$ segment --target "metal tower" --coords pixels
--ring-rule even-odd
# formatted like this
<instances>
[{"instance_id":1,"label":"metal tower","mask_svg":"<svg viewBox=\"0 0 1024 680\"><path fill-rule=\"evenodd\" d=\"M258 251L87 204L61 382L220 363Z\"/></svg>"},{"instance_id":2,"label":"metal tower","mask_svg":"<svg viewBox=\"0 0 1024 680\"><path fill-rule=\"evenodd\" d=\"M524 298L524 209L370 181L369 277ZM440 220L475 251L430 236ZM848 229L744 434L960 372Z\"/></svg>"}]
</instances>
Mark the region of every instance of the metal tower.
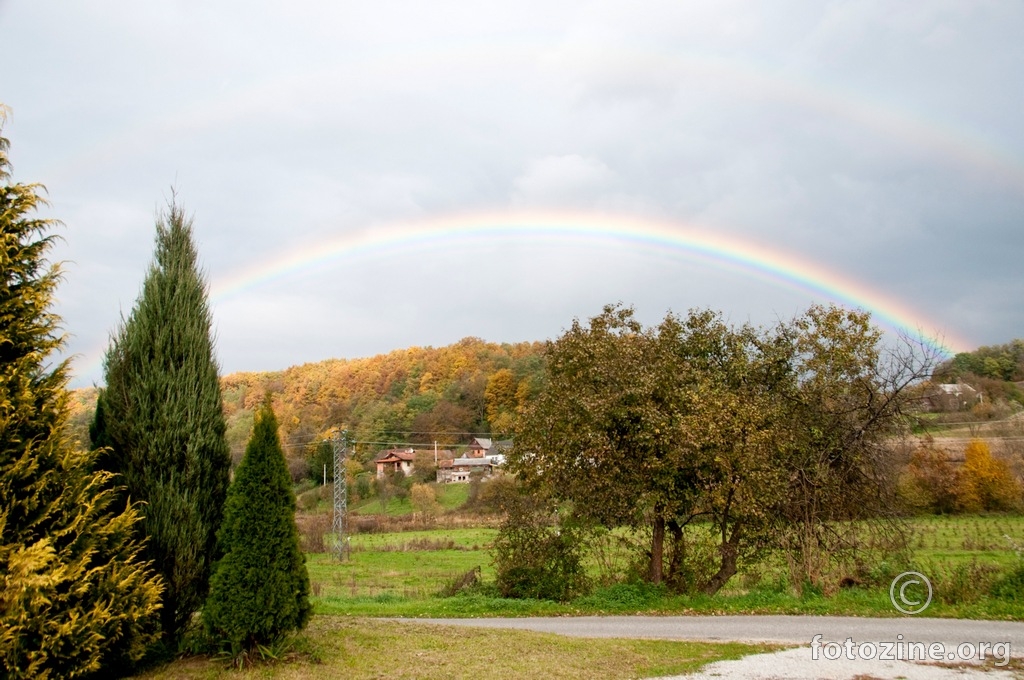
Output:
<instances>
[{"instance_id":1,"label":"metal tower","mask_svg":"<svg viewBox=\"0 0 1024 680\"><path fill-rule=\"evenodd\" d=\"M333 450L334 488L333 500L334 500L332 529L335 537L335 555L340 562L348 557L348 542L345 527L347 512L347 489L345 463L348 453L348 434L346 429L340 433L336 432L332 438Z\"/></svg>"}]
</instances>

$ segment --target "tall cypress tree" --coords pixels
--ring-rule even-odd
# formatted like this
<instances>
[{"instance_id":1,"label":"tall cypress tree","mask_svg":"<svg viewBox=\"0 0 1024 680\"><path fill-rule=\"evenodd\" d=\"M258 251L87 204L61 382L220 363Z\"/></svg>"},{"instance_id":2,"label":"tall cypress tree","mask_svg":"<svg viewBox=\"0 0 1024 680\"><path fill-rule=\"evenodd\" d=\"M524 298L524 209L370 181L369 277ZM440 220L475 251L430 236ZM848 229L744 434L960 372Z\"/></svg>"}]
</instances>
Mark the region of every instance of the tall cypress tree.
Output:
<instances>
[{"instance_id":1,"label":"tall cypress tree","mask_svg":"<svg viewBox=\"0 0 1024 680\"><path fill-rule=\"evenodd\" d=\"M144 501L142 529L147 539L145 555L155 563L166 581L161 621L166 643L172 648L208 593L209 572L216 553L216 532L221 522L230 464L217 367L214 356L206 283L199 269L190 220L174 202L157 222L155 255L134 308L114 336L105 358L106 387L101 394L97 419L91 431L94 443L110 446L101 464L119 475L129 499Z\"/></svg>"},{"instance_id":2,"label":"tall cypress tree","mask_svg":"<svg viewBox=\"0 0 1024 680\"><path fill-rule=\"evenodd\" d=\"M44 261L54 236L47 234L54 222L30 217L42 202L39 186L9 183L7 140L0 135L0 676L14 678L76 677L138 660L158 634L154 617L159 606L160 582L141 560L133 529L139 517L134 506L115 512L109 473L91 471L94 454L77 451L68 434L67 362L48 367L49 357L63 346L58 317L48 310L60 276L58 267Z\"/></svg>"},{"instance_id":3,"label":"tall cypress tree","mask_svg":"<svg viewBox=\"0 0 1024 680\"><path fill-rule=\"evenodd\" d=\"M209 633L224 644L236 656L273 642L288 632L305 626L311 614L309 581L294 519L295 498L278 434L278 423L268 398L258 413L253 432L228 494L224 520L218 537L225 557L215 565L210 594L203 611L203 619Z\"/></svg>"}]
</instances>

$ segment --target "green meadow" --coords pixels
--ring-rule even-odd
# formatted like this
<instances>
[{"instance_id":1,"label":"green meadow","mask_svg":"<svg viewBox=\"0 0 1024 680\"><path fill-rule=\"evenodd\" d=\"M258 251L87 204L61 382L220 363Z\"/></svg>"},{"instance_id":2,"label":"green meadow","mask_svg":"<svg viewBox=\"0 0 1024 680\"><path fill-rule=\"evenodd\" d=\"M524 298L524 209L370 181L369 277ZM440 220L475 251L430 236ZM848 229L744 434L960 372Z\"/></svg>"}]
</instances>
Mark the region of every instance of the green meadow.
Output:
<instances>
[{"instance_id":1,"label":"green meadow","mask_svg":"<svg viewBox=\"0 0 1024 680\"><path fill-rule=\"evenodd\" d=\"M617 614L626 613L680 614L717 613L791 613L882 616L899 616L889 601L888 582L901 571L912 567L928 576L936 591L928 616L1013 619L1024 620L1024 602L990 596L993 585L1024 562L1024 517L1009 515L921 517L911 520L913 556L908 565L879 565L876 583L855 585L827 594L806 591L800 595L786 582L781 560L770 559L739 574L716 596L674 595L660 588L638 583L610 583L607 578L607 562L621 563L624 557L606 552L591 560L590 571L596 587L592 593L567 603L500 599L493 584L494 573L488 548L497 531L489 528L455 528L352 535L349 558L341 562L327 554L308 554L308 567L318 613L343 615L433 617ZM474 570L476 582L455 595L442 595Z\"/></svg>"}]
</instances>

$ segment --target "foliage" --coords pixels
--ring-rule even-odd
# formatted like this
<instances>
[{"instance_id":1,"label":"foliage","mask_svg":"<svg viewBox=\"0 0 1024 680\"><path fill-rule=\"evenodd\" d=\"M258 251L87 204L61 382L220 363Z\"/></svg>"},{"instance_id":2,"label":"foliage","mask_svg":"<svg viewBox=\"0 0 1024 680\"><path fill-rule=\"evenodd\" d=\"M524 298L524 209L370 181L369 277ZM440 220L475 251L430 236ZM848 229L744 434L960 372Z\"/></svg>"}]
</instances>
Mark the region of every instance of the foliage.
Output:
<instances>
[{"instance_id":1,"label":"foliage","mask_svg":"<svg viewBox=\"0 0 1024 680\"><path fill-rule=\"evenodd\" d=\"M999 599L1020 602L1024 602L1024 562L1019 561L1012 570L1005 574L994 583L991 590L992 596Z\"/></svg>"},{"instance_id":2,"label":"foliage","mask_svg":"<svg viewBox=\"0 0 1024 680\"><path fill-rule=\"evenodd\" d=\"M683 368L669 346L678 334L678 323L670 316L659 330L645 330L633 317L632 309L608 306L585 327L576 319L569 330L547 348L546 389L525 409L507 467L517 475L529 491L548 493L557 499L573 501L578 513L607 526L642 526L652 522L655 528L651 551L651 580L660 582L664 524L687 502L686 494L694 490L693 463L678 436L682 428L680 391L673 381Z\"/></svg>"},{"instance_id":3,"label":"foliage","mask_svg":"<svg viewBox=\"0 0 1024 680\"><path fill-rule=\"evenodd\" d=\"M412 505L416 512L418 512L426 519L432 519L438 514L440 507L437 501L434 489L431 485L425 484L413 484L410 491L410 496Z\"/></svg>"},{"instance_id":4,"label":"foliage","mask_svg":"<svg viewBox=\"0 0 1024 680\"><path fill-rule=\"evenodd\" d=\"M217 554L216 533L222 517L230 464L212 336L206 284L198 268L191 223L179 206L172 204L167 214L157 221L155 255L133 310L115 333L105 358L106 387L100 394L93 439L111 446L99 464L118 475L126 490L126 497L144 502L142 532L148 538L144 554L157 566L166 583L161 614L163 635L172 648L207 594L210 566Z\"/></svg>"},{"instance_id":5,"label":"foliage","mask_svg":"<svg viewBox=\"0 0 1024 680\"><path fill-rule=\"evenodd\" d=\"M223 556L215 565L211 579L210 593L203 610L203 620L209 634L220 642L235 657L274 644L287 632L304 628L313 610L308 602L310 586L294 519L295 501L278 434L278 423L268 400L257 415L253 433L228 493L223 524L217 536Z\"/></svg>"},{"instance_id":6,"label":"foliage","mask_svg":"<svg viewBox=\"0 0 1024 680\"><path fill-rule=\"evenodd\" d=\"M987 444L980 440L972 440L965 450L965 462L959 473L956 487L957 493L957 507L968 512L976 512L982 510L1010 510L1019 508L1021 501L1021 488L1006 462L993 456Z\"/></svg>"},{"instance_id":7,"label":"foliage","mask_svg":"<svg viewBox=\"0 0 1024 680\"><path fill-rule=\"evenodd\" d=\"M588 591L590 586L583 564L586 539L585 532L577 525L564 521L553 526L551 519L554 509L549 503L525 496L518 496L510 500L506 508L507 515L500 527L492 551L498 589L503 597L566 601Z\"/></svg>"},{"instance_id":8,"label":"foliage","mask_svg":"<svg viewBox=\"0 0 1024 680\"><path fill-rule=\"evenodd\" d=\"M782 543L789 551L796 581L819 583L827 570L864 552L863 531L848 530L851 519L870 525L873 545L884 550L901 546L887 442L899 429L901 410L910 388L930 371L931 355L910 341L884 352L866 313L816 305L789 323L766 329L728 326L716 312L695 309L684 320L670 314L655 328L643 328L628 307L608 306L586 326L577 322L547 349L546 389L523 411L508 465L529 489L573 504L575 512L607 527L649 527L647 580L682 591L698 588L710 594L719 590L747 559L755 559L770 545ZM717 569L708 577L689 567L687 526L694 521L709 521L717 537Z\"/></svg>"},{"instance_id":9,"label":"foliage","mask_svg":"<svg viewBox=\"0 0 1024 680\"><path fill-rule=\"evenodd\" d=\"M910 507L919 510L927 510L942 514L954 512L958 506L957 496L958 472L949 461L945 453L927 442L913 452L900 480L900 494Z\"/></svg>"},{"instance_id":10,"label":"foliage","mask_svg":"<svg viewBox=\"0 0 1024 680\"><path fill-rule=\"evenodd\" d=\"M934 378L938 381L953 382L960 378L971 376L979 376L1006 382L1020 381L1024 380L1024 340L1016 339L1003 345L983 346L972 352L959 353L949 360L937 366L934 372Z\"/></svg>"},{"instance_id":11,"label":"foliage","mask_svg":"<svg viewBox=\"0 0 1024 680\"><path fill-rule=\"evenodd\" d=\"M486 478L472 477L468 485L466 501L462 509L481 515L495 515L503 513L505 508L520 491L517 478L511 475L499 473ZM453 484L448 487L463 486Z\"/></svg>"},{"instance_id":12,"label":"foliage","mask_svg":"<svg viewBox=\"0 0 1024 680\"><path fill-rule=\"evenodd\" d=\"M913 452L901 476L899 491L904 502L912 509L937 513L998 511L1015 511L1021 508L1021 484L1008 463L1005 452L1002 456L994 455L985 441L976 439L970 441L964 451L963 465L954 465L947 453L937 448L929 438Z\"/></svg>"},{"instance_id":13,"label":"foliage","mask_svg":"<svg viewBox=\"0 0 1024 680\"><path fill-rule=\"evenodd\" d=\"M139 660L159 633L154 625L161 585L139 556L140 546L132 533L139 517L136 506L117 509L109 473L91 471L95 454L77 452L68 431L70 414L67 390L67 362L49 366L46 361L63 346L58 317L49 310L60 275L59 268L44 260L54 238L46 234L56 223L30 216L42 205L41 186L9 182L8 140L0 137L0 475L0 676L14 678L72 678L100 672L117 672Z\"/></svg>"},{"instance_id":14,"label":"foliage","mask_svg":"<svg viewBox=\"0 0 1024 680\"><path fill-rule=\"evenodd\" d=\"M337 359L297 366L274 373L236 373L223 378L225 410L229 423L251 414L267 391L274 393L274 407L283 425L281 435L304 444L319 439L323 433L335 426L347 427L355 440L375 442L411 442L431 448L435 441L442 447L469 443L466 433L498 432L505 429L511 416L538 390L543 370L542 343L494 344L475 338L467 338L446 347L414 347L367 358ZM364 463L386 444L358 448L356 454ZM241 430L234 435L241 441L245 433ZM488 419L491 412L498 425Z\"/></svg>"},{"instance_id":15,"label":"foliage","mask_svg":"<svg viewBox=\"0 0 1024 680\"><path fill-rule=\"evenodd\" d=\"M904 550L905 532L899 513L896 483L899 474L892 452L892 441L903 434L903 410L911 399L912 391L933 369L936 354L923 343L904 337L883 348L879 330L870 324L869 313L815 305L792 323L786 335L794 353L790 359L794 380L784 394L786 415L781 431L790 482L776 515L784 522L782 538L789 551L794 582L822 587L829 570L856 571L858 562L877 560L867 548L873 546L884 553ZM850 521L859 521L862 528L852 532Z\"/></svg>"}]
</instances>

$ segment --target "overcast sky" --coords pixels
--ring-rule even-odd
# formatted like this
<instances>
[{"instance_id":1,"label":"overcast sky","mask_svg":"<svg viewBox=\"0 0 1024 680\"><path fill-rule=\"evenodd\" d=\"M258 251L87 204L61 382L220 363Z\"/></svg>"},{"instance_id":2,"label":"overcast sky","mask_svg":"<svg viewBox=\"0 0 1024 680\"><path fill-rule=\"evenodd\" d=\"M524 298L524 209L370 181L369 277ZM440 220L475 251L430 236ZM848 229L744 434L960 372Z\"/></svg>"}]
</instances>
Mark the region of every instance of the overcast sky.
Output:
<instances>
[{"instance_id":1,"label":"overcast sky","mask_svg":"<svg viewBox=\"0 0 1024 680\"><path fill-rule=\"evenodd\" d=\"M625 238L591 238L579 232L541 239L535 230L482 237L431 235L448 220L482 215L533 224L537 215L559 213L584 232L589 224L666 224L694 237L722 238L805 262L892 301L963 350L1024 337L1024 3L979 0L919 2L532 2L158 2L0 0L0 100L12 109L6 128L16 180L45 184L64 240L53 255L67 263L56 306L71 337L76 387L102 381L101 355L122 314L129 313L152 255L155 219L174 191L194 220L195 235L214 294L211 301L222 371L269 370L332 357L362 357L413 345L444 345L469 335L500 342L554 338L576 318L592 317L606 302L630 302L648 324L672 310L711 306L735 322L771 323L830 297L740 267ZM392 233L396 228L428 237L349 251L335 247L347 237ZM299 261L332 243L337 256L260 278L285 256Z\"/></svg>"}]
</instances>

